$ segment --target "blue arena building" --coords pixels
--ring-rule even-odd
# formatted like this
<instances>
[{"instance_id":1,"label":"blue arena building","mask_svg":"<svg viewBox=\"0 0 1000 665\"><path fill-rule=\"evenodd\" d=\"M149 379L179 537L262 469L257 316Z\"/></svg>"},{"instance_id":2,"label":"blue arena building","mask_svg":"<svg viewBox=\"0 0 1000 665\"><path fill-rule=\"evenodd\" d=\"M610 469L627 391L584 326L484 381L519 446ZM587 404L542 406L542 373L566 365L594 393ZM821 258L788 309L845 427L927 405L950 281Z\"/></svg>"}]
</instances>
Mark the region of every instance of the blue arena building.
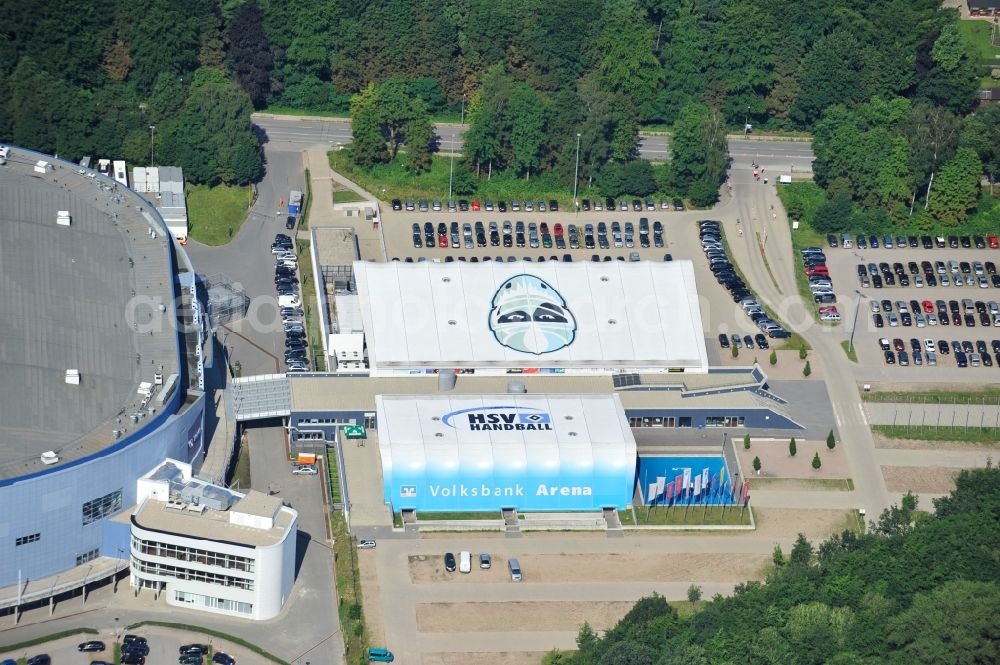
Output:
<instances>
[{"instance_id":1,"label":"blue arena building","mask_svg":"<svg viewBox=\"0 0 1000 665\"><path fill-rule=\"evenodd\" d=\"M201 356L202 316L195 292L195 274L183 250L174 244L161 217L149 203L115 179L59 159L12 147L0 174L0 388L0 614L61 593L70 593L123 571L128 565L127 529L115 528L114 518L135 503L136 480L168 456L200 466L204 451L204 390Z\"/></svg>"}]
</instances>

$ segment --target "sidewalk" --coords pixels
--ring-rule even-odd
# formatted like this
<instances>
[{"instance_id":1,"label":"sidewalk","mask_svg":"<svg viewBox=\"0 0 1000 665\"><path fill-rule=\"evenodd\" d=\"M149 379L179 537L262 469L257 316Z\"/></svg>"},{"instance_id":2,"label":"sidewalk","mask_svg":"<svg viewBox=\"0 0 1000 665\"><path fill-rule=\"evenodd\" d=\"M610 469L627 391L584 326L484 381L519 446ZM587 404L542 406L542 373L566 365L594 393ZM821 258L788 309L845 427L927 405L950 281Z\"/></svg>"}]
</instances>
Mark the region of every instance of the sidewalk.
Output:
<instances>
[{"instance_id":1,"label":"sidewalk","mask_svg":"<svg viewBox=\"0 0 1000 665\"><path fill-rule=\"evenodd\" d=\"M310 228L329 226L342 226L354 229L363 258L387 261L381 230L372 223L359 216L347 216L345 211L334 209L331 183L335 181L367 199L378 215L378 203L373 195L355 183L330 169L325 148L304 151L304 167L309 170L312 190L312 200L309 216L309 224ZM367 204L358 202L359 207Z\"/></svg>"}]
</instances>

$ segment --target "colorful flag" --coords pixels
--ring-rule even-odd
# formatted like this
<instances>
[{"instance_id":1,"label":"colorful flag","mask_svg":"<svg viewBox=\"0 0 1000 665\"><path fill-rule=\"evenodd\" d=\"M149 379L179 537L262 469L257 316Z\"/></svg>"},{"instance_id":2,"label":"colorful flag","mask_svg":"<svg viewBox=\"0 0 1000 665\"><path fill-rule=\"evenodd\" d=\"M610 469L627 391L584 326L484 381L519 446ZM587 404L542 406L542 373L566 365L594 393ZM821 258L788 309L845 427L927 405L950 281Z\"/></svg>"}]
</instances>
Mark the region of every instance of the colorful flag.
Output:
<instances>
[{"instance_id":1,"label":"colorful flag","mask_svg":"<svg viewBox=\"0 0 1000 665\"><path fill-rule=\"evenodd\" d=\"M648 487L647 503L651 503L655 500L656 496L656 490L657 488L656 484L650 484Z\"/></svg>"},{"instance_id":2,"label":"colorful flag","mask_svg":"<svg viewBox=\"0 0 1000 665\"><path fill-rule=\"evenodd\" d=\"M730 502L735 503L736 501L736 490L737 492L736 478L731 476L729 491L729 498Z\"/></svg>"},{"instance_id":3,"label":"colorful flag","mask_svg":"<svg viewBox=\"0 0 1000 665\"><path fill-rule=\"evenodd\" d=\"M726 468L724 463L720 469L719 478L719 485L720 489L725 486L725 474Z\"/></svg>"},{"instance_id":4,"label":"colorful flag","mask_svg":"<svg viewBox=\"0 0 1000 665\"><path fill-rule=\"evenodd\" d=\"M709 485L709 470L706 466L703 470L701 474L702 483L701 484L703 489L707 492Z\"/></svg>"},{"instance_id":5,"label":"colorful flag","mask_svg":"<svg viewBox=\"0 0 1000 665\"><path fill-rule=\"evenodd\" d=\"M695 475L694 486L694 494L697 498L701 493L702 487L702 478L701 474Z\"/></svg>"},{"instance_id":6,"label":"colorful flag","mask_svg":"<svg viewBox=\"0 0 1000 665\"><path fill-rule=\"evenodd\" d=\"M689 491L692 487L691 468L685 468L683 472L683 484L685 491Z\"/></svg>"},{"instance_id":7,"label":"colorful flag","mask_svg":"<svg viewBox=\"0 0 1000 665\"><path fill-rule=\"evenodd\" d=\"M666 497L669 503L673 503L673 496L674 492L673 491L674 485L675 484L671 483L666 486Z\"/></svg>"},{"instance_id":8,"label":"colorful flag","mask_svg":"<svg viewBox=\"0 0 1000 665\"><path fill-rule=\"evenodd\" d=\"M718 479L716 474L713 474L711 482L711 493L713 496L717 494L719 485L717 481Z\"/></svg>"},{"instance_id":9,"label":"colorful flag","mask_svg":"<svg viewBox=\"0 0 1000 665\"><path fill-rule=\"evenodd\" d=\"M663 494L665 489L665 485L666 477L657 477L656 481L657 493L658 496Z\"/></svg>"},{"instance_id":10,"label":"colorful flag","mask_svg":"<svg viewBox=\"0 0 1000 665\"><path fill-rule=\"evenodd\" d=\"M674 493L676 497L680 498L682 491L683 475L679 475L675 477L674 486Z\"/></svg>"},{"instance_id":11,"label":"colorful flag","mask_svg":"<svg viewBox=\"0 0 1000 665\"><path fill-rule=\"evenodd\" d=\"M742 492L742 500L745 506L749 499L749 481L745 481L743 485Z\"/></svg>"}]
</instances>

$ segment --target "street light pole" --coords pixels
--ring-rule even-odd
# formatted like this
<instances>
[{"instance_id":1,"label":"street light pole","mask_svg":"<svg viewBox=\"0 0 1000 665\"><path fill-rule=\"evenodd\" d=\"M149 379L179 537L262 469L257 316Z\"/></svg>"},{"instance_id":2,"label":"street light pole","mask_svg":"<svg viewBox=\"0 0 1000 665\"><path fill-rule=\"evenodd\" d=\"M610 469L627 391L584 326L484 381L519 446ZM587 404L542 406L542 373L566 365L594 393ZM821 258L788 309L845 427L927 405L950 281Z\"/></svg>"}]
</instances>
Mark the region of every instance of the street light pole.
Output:
<instances>
[{"instance_id":1,"label":"street light pole","mask_svg":"<svg viewBox=\"0 0 1000 665\"><path fill-rule=\"evenodd\" d=\"M745 138L748 134L748 126L749 114L750 106L748 105L746 110L744 126L744 136Z\"/></svg>"},{"instance_id":2,"label":"street light pole","mask_svg":"<svg viewBox=\"0 0 1000 665\"><path fill-rule=\"evenodd\" d=\"M575 208L578 212L579 208L577 199L578 187L578 177L579 159L581 135L578 131L576 135L577 140L576 153L576 160L574 178L574 191L573 195Z\"/></svg>"},{"instance_id":3,"label":"street light pole","mask_svg":"<svg viewBox=\"0 0 1000 665\"><path fill-rule=\"evenodd\" d=\"M858 319L858 315L861 301L864 296L860 291L856 289L855 291L857 295L856 307L854 315L854 319L851 332L849 344L849 352L853 354L853 341L857 324Z\"/></svg>"},{"instance_id":4,"label":"street light pole","mask_svg":"<svg viewBox=\"0 0 1000 665\"><path fill-rule=\"evenodd\" d=\"M150 132L150 166L152 166L154 162L154 136L155 126L151 125L149 126Z\"/></svg>"}]
</instances>

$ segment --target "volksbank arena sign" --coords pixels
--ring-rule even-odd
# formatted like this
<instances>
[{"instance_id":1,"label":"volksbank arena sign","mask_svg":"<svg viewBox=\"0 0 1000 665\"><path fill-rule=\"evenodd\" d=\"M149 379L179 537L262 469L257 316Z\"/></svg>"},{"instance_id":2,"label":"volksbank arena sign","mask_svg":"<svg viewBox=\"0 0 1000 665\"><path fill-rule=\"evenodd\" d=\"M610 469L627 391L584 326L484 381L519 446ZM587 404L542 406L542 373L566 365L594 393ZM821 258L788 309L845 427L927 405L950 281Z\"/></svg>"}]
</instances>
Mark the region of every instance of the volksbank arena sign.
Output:
<instances>
[{"instance_id":1,"label":"volksbank arena sign","mask_svg":"<svg viewBox=\"0 0 1000 665\"><path fill-rule=\"evenodd\" d=\"M604 507L624 508L631 500L636 470L636 446L617 395L377 396L376 401L384 497L394 510L407 509L434 511L494 511L509 506L523 511L562 510L571 511L598 510Z\"/></svg>"}]
</instances>

